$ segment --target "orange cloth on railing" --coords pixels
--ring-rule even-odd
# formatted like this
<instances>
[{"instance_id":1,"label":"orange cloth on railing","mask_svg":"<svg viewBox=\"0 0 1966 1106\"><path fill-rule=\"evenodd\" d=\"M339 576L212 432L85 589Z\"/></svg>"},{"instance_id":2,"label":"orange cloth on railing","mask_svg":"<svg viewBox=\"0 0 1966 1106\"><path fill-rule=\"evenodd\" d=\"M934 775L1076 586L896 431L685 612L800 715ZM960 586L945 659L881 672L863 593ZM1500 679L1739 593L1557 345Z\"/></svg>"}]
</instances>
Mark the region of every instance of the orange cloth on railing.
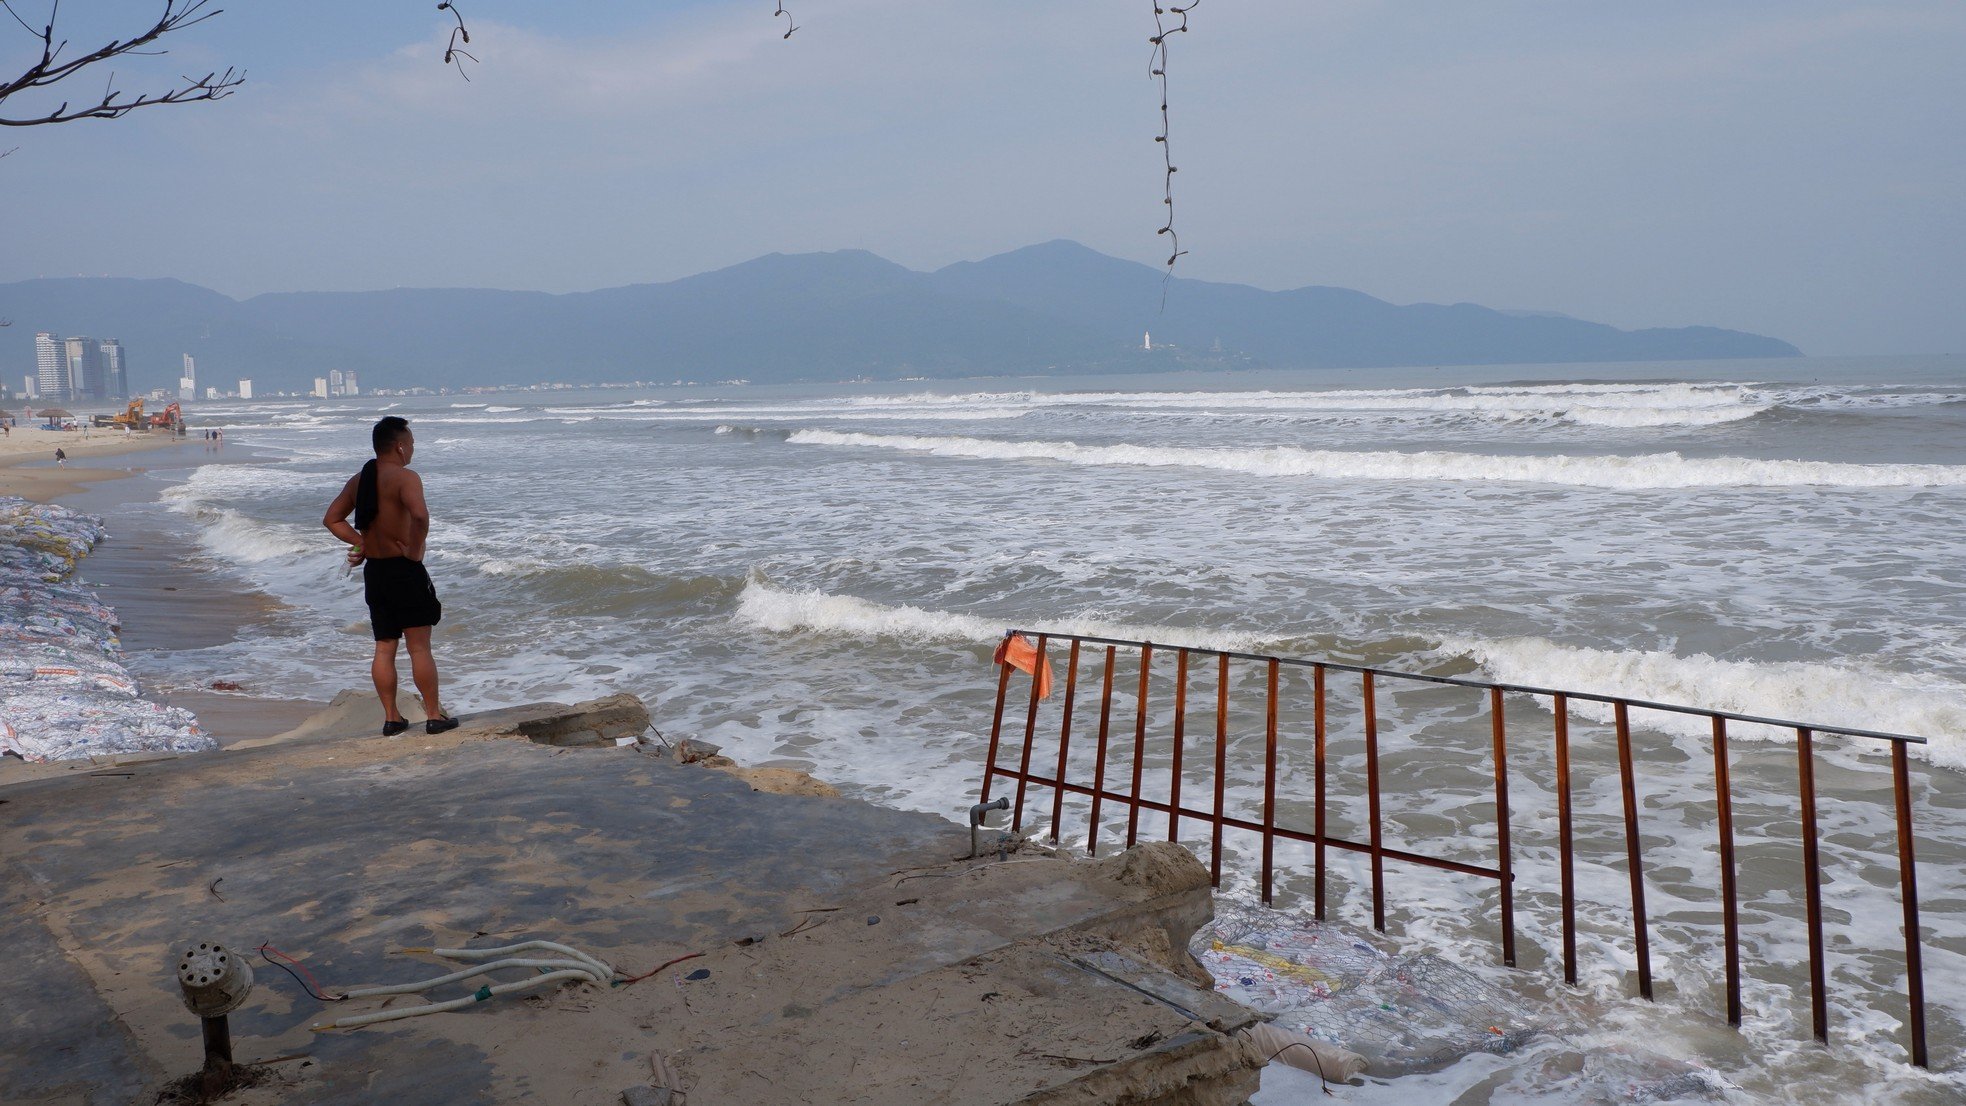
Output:
<instances>
[{"instance_id":1,"label":"orange cloth on railing","mask_svg":"<svg viewBox=\"0 0 1966 1106\"><path fill-rule=\"evenodd\" d=\"M1038 651L1035 645L1022 635L1008 635L998 646L994 655L994 662L1000 665L1007 663L1021 671L1033 674L1037 682L1039 698L1047 698L1051 695L1053 679L1050 660L1048 655L1041 670L1037 668Z\"/></svg>"}]
</instances>

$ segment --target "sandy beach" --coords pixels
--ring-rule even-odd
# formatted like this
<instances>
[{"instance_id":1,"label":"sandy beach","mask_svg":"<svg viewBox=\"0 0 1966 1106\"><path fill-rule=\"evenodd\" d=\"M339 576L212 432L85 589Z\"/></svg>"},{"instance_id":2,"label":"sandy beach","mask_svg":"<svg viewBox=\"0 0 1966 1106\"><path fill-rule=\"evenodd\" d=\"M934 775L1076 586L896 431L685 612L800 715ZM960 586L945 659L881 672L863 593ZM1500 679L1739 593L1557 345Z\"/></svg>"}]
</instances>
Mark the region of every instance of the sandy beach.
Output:
<instances>
[{"instance_id":1,"label":"sandy beach","mask_svg":"<svg viewBox=\"0 0 1966 1106\"><path fill-rule=\"evenodd\" d=\"M194 441L159 432L132 433L126 437L121 430L91 431L86 438L81 431L58 431L16 426L0 441L0 495L16 495L38 502L60 502L66 493L95 482L127 475L133 469L96 465L56 466L54 453L59 447L72 462L120 456L168 447L184 447Z\"/></svg>"}]
</instances>

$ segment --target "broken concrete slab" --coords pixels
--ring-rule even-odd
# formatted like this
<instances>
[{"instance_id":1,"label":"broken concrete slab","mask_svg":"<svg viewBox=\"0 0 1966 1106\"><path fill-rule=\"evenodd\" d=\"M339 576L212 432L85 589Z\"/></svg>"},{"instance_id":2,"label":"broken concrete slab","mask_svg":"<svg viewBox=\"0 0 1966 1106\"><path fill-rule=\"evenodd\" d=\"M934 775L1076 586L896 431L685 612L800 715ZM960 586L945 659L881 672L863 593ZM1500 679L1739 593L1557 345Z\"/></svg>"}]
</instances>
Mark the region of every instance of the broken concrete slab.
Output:
<instances>
[{"instance_id":1,"label":"broken concrete slab","mask_svg":"<svg viewBox=\"0 0 1966 1106\"><path fill-rule=\"evenodd\" d=\"M606 1101L649 1081L652 1057L666 1060L696 1101L1235 1103L1254 1089L1258 1057L1232 1034L1256 1017L1195 987L1186 936L1209 909L1205 872L1181 849L1147 848L1096 864L1033 856L963 862L966 828L941 818L833 798L754 791L742 778L620 749L536 744L529 733L599 733L634 722L634 711L616 702L583 719L575 707L492 712L442 736L304 733L269 745L131 766L112 776L67 775L4 788L10 822L0 830L0 939L42 950L35 973L0 981L0 1006L32 1027L0 1038L0 1102L145 1102L166 1079L199 1066L199 1028L181 1007L165 957L188 935L250 949L264 943L303 961L327 989L420 979L448 969L401 956L402 947L489 946L535 937L570 943L634 975L687 954L693 958L632 986L567 986L363 1029L310 1034L309 1026L409 999L321 1003L272 966L231 1023L240 1060L283 1057L278 1077L227 1100L243 1103L492 1103Z\"/></svg>"}]
</instances>

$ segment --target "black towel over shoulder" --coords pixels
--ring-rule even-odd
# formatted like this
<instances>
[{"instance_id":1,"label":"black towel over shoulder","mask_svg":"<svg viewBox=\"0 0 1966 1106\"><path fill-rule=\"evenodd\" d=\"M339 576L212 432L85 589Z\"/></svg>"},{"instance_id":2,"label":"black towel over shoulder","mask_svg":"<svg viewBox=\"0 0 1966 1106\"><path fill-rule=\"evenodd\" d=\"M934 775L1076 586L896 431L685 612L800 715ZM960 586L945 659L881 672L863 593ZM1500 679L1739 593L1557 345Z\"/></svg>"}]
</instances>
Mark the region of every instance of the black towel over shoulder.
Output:
<instances>
[{"instance_id":1,"label":"black towel over shoulder","mask_svg":"<svg viewBox=\"0 0 1966 1106\"><path fill-rule=\"evenodd\" d=\"M380 508L378 483L377 462L371 459L363 465L358 478L355 497L354 526L359 531L365 532L373 523L379 513Z\"/></svg>"}]
</instances>

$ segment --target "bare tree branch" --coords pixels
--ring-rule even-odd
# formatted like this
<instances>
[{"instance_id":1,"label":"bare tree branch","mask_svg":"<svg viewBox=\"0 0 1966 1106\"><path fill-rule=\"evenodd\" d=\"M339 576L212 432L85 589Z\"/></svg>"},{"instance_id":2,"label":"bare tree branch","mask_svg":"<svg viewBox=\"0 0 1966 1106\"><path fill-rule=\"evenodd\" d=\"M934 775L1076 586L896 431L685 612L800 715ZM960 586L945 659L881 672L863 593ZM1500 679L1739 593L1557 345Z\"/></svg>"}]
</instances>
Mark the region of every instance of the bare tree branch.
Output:
<instances>
[{"instance_id":1,"label":"bare tree branch","mask_svg":"<svg viewBox=\"0 0 1966 1106\"><path fill-rule=\"evenodd\" d=\"M142 49L162 38L218 15L223 9L209 9L210 0L165 0L159 20L130 40L113 40L98 49L63 60L62 55L69 45L67 39L57 40L55 30L60 0L54 0L46 23L38 32L16 11L13 0L0 0L0 6L43 45L40 59L15 78L0 81L0 106L12 95L55 85L89 68L122 56L156 55L167 51ZM201 77L181 76L179 84L162 93L137 95L132 101L115 88L115 74L111 70L100 100L72 106L67 100L46 114L15 117L0 114L0 126L34 126L88 119L115 119L142 107L216 100L229 95L245 78L245 72L229 67L221 73L214 71Z\"/></svg>"}]
</instances>

